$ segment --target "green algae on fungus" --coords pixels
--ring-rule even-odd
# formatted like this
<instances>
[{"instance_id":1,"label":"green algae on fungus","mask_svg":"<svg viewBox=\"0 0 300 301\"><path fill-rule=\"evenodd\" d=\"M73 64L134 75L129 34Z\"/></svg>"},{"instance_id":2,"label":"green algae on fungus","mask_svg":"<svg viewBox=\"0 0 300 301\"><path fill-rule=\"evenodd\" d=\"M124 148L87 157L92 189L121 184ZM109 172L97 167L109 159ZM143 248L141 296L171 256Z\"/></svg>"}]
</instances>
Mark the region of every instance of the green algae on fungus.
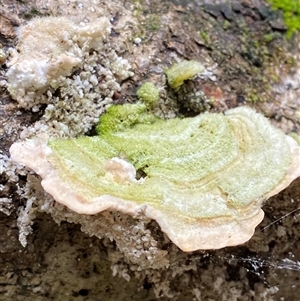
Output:
<instances>
[{"instance_id":1,"label":"green algae on fungus","mask_svg":"<svg viewBox=\"0 0 300 301\"><path fill-rule=\"evenodd\" d=\"M137 95L140 100L144 103L151 107L156 105L159 99L159 92L157 88L154 84L150 82L145 82L137 91Z\"/></svg>"},{"instance_id":2,"label":"green algae on fungus","mask_svg":"<svg viewBox=\"0 0 300 301\"><path fill-rule=\"evenodd\" d=\"M118 105L112 106L108 108L105 114L100 117L100 121L96 129L97 133L101 136L107 133L120 131L121 132L125 130L138 124L151 124L160 119L153 114L147 113L148 106L141 103L136 104L130 104Z\"/></svg>"},{"instance_id":3,"label":"green algae on fungus","mask_svg":"<svg viewBox=\"0 0 300 301\"><path fill-rule=\"evenodd\" d=\"M261 206L264 201L289 185L292 180L299 176L300 150L295 141L271 125L267 119L250 108L242 107L229 110L224 114L204 114L191 118L163 120L155 118L150 113L147 119L146 109L137 104L133 106L133 121L108 128L110 117L114 123L122 108L118 105L114 113L109 112L101 117L98 129L100 136L48 141L48 136L39 136L34 139L13 144L10 150L12 159L32 169L42 177L42 186L58 202L81 214L94 214L106 210L114 210L133 215L141 213L157 221L161 228L176 245L184 251L192 251L200 249L214 249L241 244L250 239L264 215ZM122 118L126 119L130 108L123 105L126 114ZM137 173L141 173L144 177L137 177Z\"/></svg>"},{"instance_id":4,"label":"green algae on fungus","mask_svg":"<svg viewBox=\"0 0 300 301\"><path fill-rule=\"evenodd\" d=\"M199 73L203 72L205 69L203 65L200 62L192 60L190 61L185 60L181 62L176 64L175 64L170 68L165 71L165 72L167 76L169 86L173 89L175 89L179 87L183 84L185 80L191 79Z\"/></svg>"}]
</instances>

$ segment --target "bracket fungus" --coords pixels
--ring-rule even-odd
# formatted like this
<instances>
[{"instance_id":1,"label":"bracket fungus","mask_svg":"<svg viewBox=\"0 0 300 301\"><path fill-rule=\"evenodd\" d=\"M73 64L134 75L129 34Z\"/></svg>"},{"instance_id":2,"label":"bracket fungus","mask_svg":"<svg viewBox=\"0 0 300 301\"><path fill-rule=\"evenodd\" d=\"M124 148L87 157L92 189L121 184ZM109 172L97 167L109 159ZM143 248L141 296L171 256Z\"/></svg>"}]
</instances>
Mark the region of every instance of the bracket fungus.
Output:
<instances>
[{"instance_id":1,"label":"bracket fungus","mask_svg":"<svg viewBox=\"0 0 300 301\"><path fill-rule=\"evenodd\" d=\"M180 87L184 82L186 80L190 79L194 77L199 73L205 72L205 68L200 62L193 60L190 61L184 60L174 65L169 68L169 69L165 70L165 74L167 75L168 84L172 89L176 89Z\"/></svg>"},{"instance_id":2,"label":"bracket fungus","mask_svg":"<svg viewBox=\"0 0 300 301\"><path fill-rule=\"evenodd\" d=\"M12 159L29 167L42 177L42 186L58 202L81 214L93 215L105 210L114 210L133 215L142 212L148 217L157 221L161 228L180 249L187 252L202 249L214 249L241 244L250 239L264 215L261 207L264 201L286 187L300 175L300 148L293 139L271 125L265 117L246 107L241 107L229 110L223 114L202 114L192 118L161 120L149 114L148 118L138 116L143 110L141 104L132 105L138 113L122 127L118 126L109 129L108 124L113 122L117 115L110 112L120 109L125 110L124 106L111 107L101 118L97 129L100 136L60 140L50 140L44 135L12 145L10 150Z\"/></svg>"}]
</instances>

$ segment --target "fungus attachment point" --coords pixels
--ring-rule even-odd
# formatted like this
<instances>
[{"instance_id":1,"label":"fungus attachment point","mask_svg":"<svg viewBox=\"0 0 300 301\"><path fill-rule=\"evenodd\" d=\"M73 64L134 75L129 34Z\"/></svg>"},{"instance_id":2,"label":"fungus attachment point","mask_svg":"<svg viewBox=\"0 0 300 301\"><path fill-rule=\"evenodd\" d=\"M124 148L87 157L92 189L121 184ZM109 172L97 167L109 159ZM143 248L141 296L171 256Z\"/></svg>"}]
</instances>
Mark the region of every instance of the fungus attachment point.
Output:
<instances>
[{"instance_id":1,"label":"fungus attachment point","mask_svg":"<svg viewBox=\"0 0 300 301\"><path fill-rule=\"evenodd\" d=\"M114 123L121 109L117 108L101 117L98 129L100 136L48 141L43 137L13 144L10 150L12 159L27 166L35 171L41 176L44 189L53 196L56 201L81 214L94 214L109 209L134 215L142 209L146 216L156 220L162 229L176 245L184 251L192 251L200 249L214 249L241 244L250 239L264 215L261 206L264 201L286 187L300 175L300 149L295 141L271 125L266 118L247 107L241 107L229 110L224 114L204 114L191 118L162 120L147 115L144 109L139 106L133 106L133 115L128 114L131 107L125 106L123 110L130 120L114 127L107 126ZM142 178L138 181L136 171L143 171ZM120 154L126 154L126 161L117 157Z\"/></svg>"}]
</instances>

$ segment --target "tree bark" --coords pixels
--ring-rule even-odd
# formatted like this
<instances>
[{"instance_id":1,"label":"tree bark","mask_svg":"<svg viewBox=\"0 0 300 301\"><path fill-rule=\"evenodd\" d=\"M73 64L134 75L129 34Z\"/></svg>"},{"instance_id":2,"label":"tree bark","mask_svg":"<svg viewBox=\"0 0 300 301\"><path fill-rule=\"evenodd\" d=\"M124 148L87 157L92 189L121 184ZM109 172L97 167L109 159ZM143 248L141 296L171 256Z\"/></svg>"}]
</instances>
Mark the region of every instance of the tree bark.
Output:
<instances>
[{"instance_id":1,"label":"tree bark","mask_svg":"<svg viewBox=\"0 0 300 301\"><path fill-rule=\"evenodd\" d=\"M281 12L271 10L265 1L257 0L233 1L157 1L94 1L92 6L88 1L69 1L63 4L58 1L31 1L5 0L0 11L0 50L8 56L8 48L16 45L16 28L32 18L50 15L74 15L80 11L83 19L98 17L89 7L101 8L111 20L113 30L110 39L120 44L120 54L129 61L135 76L123 82L121 92L115 103L136 102L136 90L143 82L150 81L160 87L166 87L165 69L177 61L185 59L203 62L209 71L206 78L198 78L187 83L176 94L167 88L165 98L175 101L161 105L162 116L169 117L176 115L192 116L205 111L218 112L241 105L251 106L261 112L286 133L300 134L300 126L297 79L299 50L299 35L295 34L289 41L285 37L285 27ZM296 301L299 284L293 289L299 273L300 251L299 226L300 178L278 195L268 200L264 206L266 217L249 242L241 246L206 252L184 253L171 245L166 249L170 254L172 261L169 268L149 269L143 274L135 273L118 248L110 240L90 237L81 231L79 225L65 222L58 225L49 214L37 212L26 248L20 244L17 218L27 202L19 197L18 188L23 185L27 178L20 176L18 182L9 182L9 175L4 171L0 176L0 199L13 198L13 203L3 203L0 224L0 299L4 301L17 300L157 300L170 300L235 300L278 300L282 298ZM0 149L3 155L8 155L9 146L18 139L22 127L32 124L41 117L41 112L33 112L20 109L3 85L0 91ZM199 98L195 104L189 101L200 90L215 101L208 105ZM5 80L8 58L0 55L0 81ZM112 275L117 264L124 273L123 279ZM158 229L157 235L164 236Z\"/></svg>"}]
</instances>

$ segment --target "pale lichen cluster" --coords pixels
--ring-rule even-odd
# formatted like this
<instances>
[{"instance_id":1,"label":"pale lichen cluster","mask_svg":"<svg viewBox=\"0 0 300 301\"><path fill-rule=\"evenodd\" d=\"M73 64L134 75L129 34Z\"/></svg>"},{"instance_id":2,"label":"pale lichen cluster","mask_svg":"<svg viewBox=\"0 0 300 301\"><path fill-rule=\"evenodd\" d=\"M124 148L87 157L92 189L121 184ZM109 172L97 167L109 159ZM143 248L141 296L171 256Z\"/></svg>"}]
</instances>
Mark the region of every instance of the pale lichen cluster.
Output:
<instances>
[{"instance_id":1,"label":"pale lichen cluster","mask_svg":"<svg viewBox=\"0 0 300 301\"><path fill-rule=\"evenodd\" d=\"M76 24L62 17L55 18L35 19L20 29L18 40L17 50L11 50L11 55L8 63L9 67L7 74L8 89L13 98L17 100L20 108L30 109L34 112L40 111L45 106L44 113L41 119L31 126L24 129L21 138L29 137L39 132L47 132L50 136L63 137L73 137L85 133L92 128L107 105L111 104L115 93L120 91L120 83L132 75L128 61L119 57L114 48L113 44L108 41L111 28L109 20L103 17L89 23Z\"/></svg>"},{"instance_id":2,"label":"pale lichen cluster","mask_svg":"<svg viewBox=\"0 0 300 301\"><path fill-rule=\"evenodd\" d=\"M18 182L21 175L22 176L26 176L28 172L29 171L24 168L24 166L12 161L7 155L3 154L1 150L0 151L0 175L5 175L6 180L7 184L6 185L0 184L0 192L1 192L6 189L7 189L8 185L13 183L14 184ZM0 197L0 211L6 214L6 215L10 215L12 210L14 209L13 201L13 197L11 195L7 197ZM17 186L18 190L17 193L22 194L20 186L19 185Z\"/></svg>"}]
</instances>

